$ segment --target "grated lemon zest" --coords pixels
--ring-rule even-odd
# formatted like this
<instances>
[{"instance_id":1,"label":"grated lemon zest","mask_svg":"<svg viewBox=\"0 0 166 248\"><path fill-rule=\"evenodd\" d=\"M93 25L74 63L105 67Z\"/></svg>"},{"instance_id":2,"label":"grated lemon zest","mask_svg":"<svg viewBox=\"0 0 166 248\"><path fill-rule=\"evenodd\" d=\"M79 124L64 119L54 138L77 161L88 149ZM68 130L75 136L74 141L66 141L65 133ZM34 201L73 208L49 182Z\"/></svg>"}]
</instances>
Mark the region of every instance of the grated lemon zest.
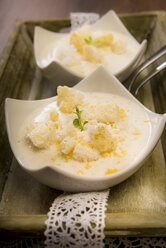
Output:
<instances>
[{"instance_id":1,"label":"grated lemon zest","mask_svg":"<svg viewBox=\"0 0 166 248\"><path fill-rule=\"evenodd\" d=\"M92 166L88 163L90 162L87 162L85 168L87 170L91 168Z\"/></svg>"},{"instance_id":2,"label":"grated lemon zest","mask_svg":"<svg viewBox=\"0 0 166 248\"><path fill-rule=\"evenodd\" d=\"M59 153L57 154L52 158L50 159L54 162L55 162L57 158L63 156Z\"/></svg>"},{"instance_id":3,"label":"grated lemon zest","mask_svg":"<svg viewBox=\"0 0 166 248\"><path fill-rule=\"evenodd\" d=\"M108 169L105 173L105 175L108 175L114 173L118 171L115 167L114 169Z\"/></svg>"},{"instance_id":4,"label":"grated lemon zest","mask_svg":"<svg viewBox=\"0 0 166 248\"><path fill-rule=\"evenodd\" d=\"M119 134L119 131L115 130L114 131L115 134Z\"/></svg>"},{"instance_id":5,"label":"grated lemon zest","mask_svg":"<svg viewBox=\"0 0 166 248\"><path fill-rule=\"evenodd\" d=\"M96 105L91 105L90 107L91 109L95 109L96 107Z\"/></svg>"},{"instance_id":6,"label":"grated lemon zest","mask_svg":"<svg viewBox=\"0 0 166 248\"><path fill-rule=\"evenodd\" d=\"M115 150L113 153L114 156L121 158L121 155L116 152Z\"/></svg>"},{"instance_id":7,"label":"grated lemon zest","mask_svg":"<svg viewBox=\"0 0 166 248\"><path fill-rule=\"evenodd\" d=\"M118 136L119 141L122 141L120 142L124 141L124 138L122 136Z\"/></svg>"},{"instance_id":8,"label":"grated lemon zest","mask_svg":"<svg viewBox=\"0 0 166 248\"><path fill-rule=\"evenodd\" d=\"M108 157L108 154L102 154L101 157L103 158Z\"/></svg>"},{"instance_id":9,"label":"grated lemon zest","mask_svg":"<svg viewBox=\"0 0 166 248\"><path fill-rule=\"evenodd\" d=\"M126 155L126 151L125 150L121 150L121 153L124 155Z\"/></svg>"},{"instance_id":10,"label":"grated lemon zest","mask_svg":"<svg viewBox=\"0 0 166 248\"><path fill-rule=\"evenodd\" d=\"M58 124L56 124L58 123L54 124L54 126L57 130L58 128Z\"/></svg>"},{"instance_id":11,"label":"grated lemon zest","mask_svg":"<svg viewBox=\"0 0 166 248\"><path fill-rule=\"evenodd\" d=\"M145 120L144 123L149 123L150 121L149 120Z\"/></svg>"},{"instance_id":12,"label":"grated lemon zest","mask_svg":"<svg viewBox=\"0 0 166 248\"><path fill-rule=\"evenodd\" d=\"M84 75L86 73L83 71L78 71L79 73Z\"/></svg>"},{"instance_id":13,"label":"grated lemon zest","mask_svg":"<svg viewBox=\"0 0 166 248\"><path fill-rule=\"evenodd\" d=\"M82 108L87 106L91 103L89 102L86 103L81 105Z\"/></svg>"},{"instance_id":14,"label":"grated lemon zest","mask_svg":"<svg viewBox=\"0 0 166 248\"><path fill-rule=\"evenodd\" d=\"M61 147L59 142L55 142L54 144L57 148L57 150L60 150Z\"/></svg>"},{"instance_id":15,"label":"grated lemon zest","mask_svg":"<svg viewBox=\"0 0 166 248\"><path fill-rule=\"evenodd\" d=\"M84 173L84 172L80 170L78 172L77 170L77 175L81 174L82 176Z\"/></svg>"},{"instance_id":16,"label":"grated lemon zest","mask_svg":"<svg viewBox=\"0 0 166 248\"><path fill-rule=\"evenodd\" d=\"M122 108L118 111L120 111L120 118L123 119L127 117L127 116L124 109Z\"/></svg>"},{"instance_id":17,"label":"grated lemon zest","mask_svg":"<svg viewBox=\"0 0 166 248\"><path fill-rule=\"evenodd\" d=\"M131 133L134 135L138 135L142 134L138 132L136 133Z\"/></svg>"},{"instance_id":18,"label":"grated lemon zest","mask_svg":"<svg viewBox=\"0 0 166 248\"><path fill-rule=\"evenodd\" d=\"M69 160L73 159L73 157L70 153L70 155L66 155L65 157L65 161L67 164Z\"/></svg>"}]
</instances>

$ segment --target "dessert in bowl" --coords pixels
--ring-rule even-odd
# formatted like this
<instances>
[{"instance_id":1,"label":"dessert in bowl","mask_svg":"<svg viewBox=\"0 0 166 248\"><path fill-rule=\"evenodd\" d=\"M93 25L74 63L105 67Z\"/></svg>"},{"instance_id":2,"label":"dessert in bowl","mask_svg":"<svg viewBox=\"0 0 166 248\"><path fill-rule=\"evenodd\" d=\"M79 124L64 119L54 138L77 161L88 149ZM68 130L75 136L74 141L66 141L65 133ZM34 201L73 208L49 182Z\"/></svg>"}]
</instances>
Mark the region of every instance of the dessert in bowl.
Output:
<instances>
[{"instance_id":1,"label":"dessert in bowl","mask_svg":"<svg viewBox=\"0 0 166 248\"><path fill-rule=\"evenodd\" d=\"M77 30L66 33L57 33L49 31L37 26L35 27L34 42L34 50L36 62L38 66L48 78L61 82L77 82L85 77L102 64L104 66L121 81L126 79L139 62L146 48L146 39L140 45L135 38L128 31L114 11L110 11L106 14L94 24L90 26L86 25Z\"/></svg>"},{"instance_id":2,"label":"dessert in bowl","mask_svg":"<svg viewBox=\"0 0 166 248\"><path fill-rule=\"evenodd\" d=\"M61 86L58 87L58 96L42 100L32 101L26 101L11 99L6 99L5 109L7 129L11 147L17 160L23 168L41 182L51 187L62 190L76 192L83 191L102 190L117 184L126 179L139 169L143 162L153 150L159 139L165 126L166 116L154 113L143 106L137 99L132 96L118 80L101 66L86 78L72 88Z\"/></svg>"}]
</instances>

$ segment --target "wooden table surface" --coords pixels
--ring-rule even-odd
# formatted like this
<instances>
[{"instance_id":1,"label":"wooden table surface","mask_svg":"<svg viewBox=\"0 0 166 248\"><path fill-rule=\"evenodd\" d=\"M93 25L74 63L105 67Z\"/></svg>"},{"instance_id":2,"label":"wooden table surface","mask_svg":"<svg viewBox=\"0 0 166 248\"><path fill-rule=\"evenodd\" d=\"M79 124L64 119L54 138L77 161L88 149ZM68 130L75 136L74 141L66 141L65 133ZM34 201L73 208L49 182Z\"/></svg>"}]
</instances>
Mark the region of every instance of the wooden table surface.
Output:
<instances>
[{"instance_id":1,"label":"wooden table surface","mask_svg":"<svg viewBox=\"0 0 166 248\"><path fill-rule=\"evenodd\" d=\"M7 41L12 28L14 23L16 19L49 19L63 17L69 17L70 12L96 12L100 14L105 14L108 10L113 9L118 13L127 13L144 11L161 10L166 10L166 0L0 0L0 28L1 32L0 37L0 55Z\"/></svg>"}]
</instances>

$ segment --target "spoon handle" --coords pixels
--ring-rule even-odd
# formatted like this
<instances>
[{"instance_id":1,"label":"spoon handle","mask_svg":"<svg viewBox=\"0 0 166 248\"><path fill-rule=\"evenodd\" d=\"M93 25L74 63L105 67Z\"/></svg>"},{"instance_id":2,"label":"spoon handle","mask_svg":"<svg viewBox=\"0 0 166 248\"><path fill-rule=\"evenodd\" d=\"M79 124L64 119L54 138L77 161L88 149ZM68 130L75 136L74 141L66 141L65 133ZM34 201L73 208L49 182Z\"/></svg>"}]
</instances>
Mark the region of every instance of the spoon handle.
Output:
<instances>
[{"instance_id":1,"label":"spoon handle","mask_svg":"<svg viewBox=\"0 0 166 248\"><path fill-rule=\"evenodd\" d=\"M158 66L153 70L148 73L142 80L140 80L136 86L131 87L130 92L135 96L137 95L140 88L148 81L153 77L166 68L166 61L163 62L163 63Z\"/></svg>"},{"instance_id":2,"label":"spoon handle","mask_svg":"<svg viewBox=\"0 0 166 248\"><path fill-rule=\"evenodd\" d=\"M164 62L160 65L155 68L155 70L153 70L149 73L148 74L144 79L138 82L137 86L134 87L134 89L132 89L134 82L137 77L143 70L156 61L165 54L166 54L166 45L165 45L161 48L151 56L134 70L128 78L128 79L124 81L124 85L132 94L136 96L138 92L139 89L150 79L154 76L156 75L166 67L166 62Z\"/></svg>"}]
</instances>

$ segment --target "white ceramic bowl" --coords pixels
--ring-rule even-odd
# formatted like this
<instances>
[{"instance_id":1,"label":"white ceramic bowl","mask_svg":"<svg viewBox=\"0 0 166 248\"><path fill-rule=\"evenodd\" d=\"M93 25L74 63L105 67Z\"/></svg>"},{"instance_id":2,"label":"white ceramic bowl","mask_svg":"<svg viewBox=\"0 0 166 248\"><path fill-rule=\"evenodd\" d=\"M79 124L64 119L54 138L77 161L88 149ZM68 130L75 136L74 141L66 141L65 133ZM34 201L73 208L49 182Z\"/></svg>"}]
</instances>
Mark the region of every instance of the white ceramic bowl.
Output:
<instances>
[{"instance_id":1,"label":"white ceramic bowl","mask_svg":"<svg viewBox=\"0 0 166 248\"><path fill-rule=\"evenodd\" d=\"M46 30L40 27L36 26L34 36L34 51L36 62L38 66L42 71L45 76L57 82L63 82L61 83L71 82L75 83L79 81L85 77L80 74L75 72L65 67L61 63L54 59L52 55L58 41L69 34L63 33L57 33ZM138 64L142 56L146 49L147 43L145 39L140 45L136 40L129 32L118 17L115 12L111 10L100 19L96 23L91 26L92 31L99 31L99 30L111 32L118 32L123 35L128 36L134 41L134 43L138 44L138 48L135 53L132 59L128 60L128 63L123 65L115 75L121 82L128 77L132 71Z\"/></svg>"},{"instance_id":2,"label":"white ceramic bowl","mask_svg":"<svg viewBox=\"0 0 166 248\"><path fill-rule=\"evenodd\" d=\"M10 145L15 156L20 165L29 173L42 183L54 188L66 191L78 192L81 191L87 191L102 190L117 184L126 179L139 169L144 161L152 151L157 143L161 135L165 125L166 119L166 114L157 114L152 112L146 108L135 98L134 98L118 80L101 66L90 75L74 87L84 92L99 92L116 94L127 98L139 105L142 109L142 111L145 111L150 122L151 128L149 139L147 144L138 155L137 159L132 162L124 169L113 174L105 176L90 176L76 175L65 171L59 167L53 167L46 165L38 169L30 169L33 167L28 164L24 164L20 158L24 154L19 155L18 142L19 131L25 121L36 109L40 107L44 108L48 104L56 100L56 97L49 98L44 100L28 101L18 100L7 98L5 104L5 112L7 129Z\"/></svg>"}]
</instances>

